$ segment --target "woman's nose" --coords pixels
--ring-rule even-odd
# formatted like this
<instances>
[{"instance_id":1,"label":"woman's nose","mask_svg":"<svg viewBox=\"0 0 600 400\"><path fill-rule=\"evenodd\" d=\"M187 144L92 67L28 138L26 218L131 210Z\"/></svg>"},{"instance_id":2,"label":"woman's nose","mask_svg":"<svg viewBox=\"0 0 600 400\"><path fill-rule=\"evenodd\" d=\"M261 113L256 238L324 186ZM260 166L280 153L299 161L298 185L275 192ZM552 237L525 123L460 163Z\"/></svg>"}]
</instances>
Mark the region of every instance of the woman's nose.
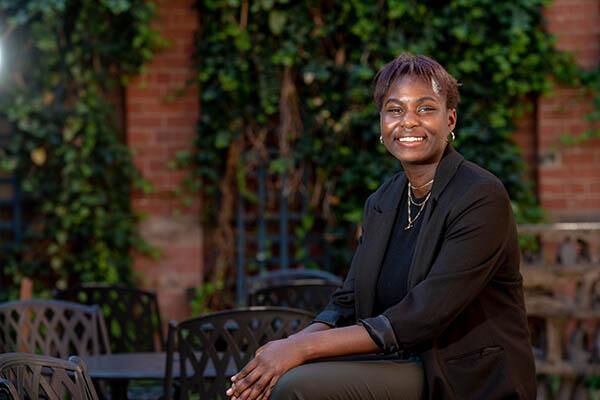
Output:
<instances>
[{"instance_id":1,"label":"woman's nose","mask_svg":"<svg viewBox=\"0 0 600 400\"><path fill-rule=\"evenodd\" d=\"M407 129L410 129L418 125L418 119L415 113L408 111L404 116L401 126Z\"/></svg>"}]
</instances>

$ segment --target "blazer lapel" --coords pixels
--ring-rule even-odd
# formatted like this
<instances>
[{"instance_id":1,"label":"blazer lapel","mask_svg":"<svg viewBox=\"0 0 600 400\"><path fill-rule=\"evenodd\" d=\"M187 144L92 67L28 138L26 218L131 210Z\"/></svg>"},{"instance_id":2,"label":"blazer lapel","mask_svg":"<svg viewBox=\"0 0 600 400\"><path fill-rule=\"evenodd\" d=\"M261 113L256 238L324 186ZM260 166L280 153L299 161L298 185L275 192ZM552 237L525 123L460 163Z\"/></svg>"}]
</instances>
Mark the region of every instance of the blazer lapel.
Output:
<instances>
[{"instance_id":1,"label":"blazer lapel","mask_svg":"<svg viewBox=\"0 0 600 400\"><path fill-rule=\"evenodd\" d=\"M364 318L371 315L375 299L373 295L385 253L392 230L400 200L406 187L407 180L404 174L399 174L395 180L384 194L380 197L378 202L373 204L368 214L368 220L364 222L369 231L363 232L363 244L360 248L364 249L356 254L357 260L360 266L357 270L355 282L355 292L356 312L357 318Z\"/></svg>"},{"instance_id":2,"label":"blazer lapel","mask_svg":"<svg viewBox=\"0 0 600 400\"><path fill-rule=\"evenodd\" d=\"M426 239L434 235L438 235L437 231L441 228L440 226L443 222L442 218L436 218L436 207L442 193L455 174L464 159L451 145L448 145L438 166L434 179L431 198L423 216L423 223L420 231L418 235L414 254L409 273L408 282L408 290L412 288L426 277L433 260L434 253L428 245L431 242Z\"/></svg>"}]
</instances>

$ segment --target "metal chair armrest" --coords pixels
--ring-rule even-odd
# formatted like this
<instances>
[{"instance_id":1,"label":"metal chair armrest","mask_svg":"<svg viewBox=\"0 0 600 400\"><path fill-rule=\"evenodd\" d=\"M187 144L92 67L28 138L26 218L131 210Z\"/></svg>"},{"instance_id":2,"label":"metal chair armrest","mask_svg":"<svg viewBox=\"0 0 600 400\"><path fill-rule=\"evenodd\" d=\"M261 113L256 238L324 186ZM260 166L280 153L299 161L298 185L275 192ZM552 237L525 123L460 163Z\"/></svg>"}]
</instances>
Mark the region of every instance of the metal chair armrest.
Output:
<instances>
[{"instance_id":1,"label":"metal chair armrest","mask_svg":"<svg viewBox=\"0 0 600 400\"><path fill-rule=\"evenodd\" d=\"M9 381L3 378L0 378L0 400L18 400L19 398L16 389L13 384Z\"/></svg>"}]
</instances>

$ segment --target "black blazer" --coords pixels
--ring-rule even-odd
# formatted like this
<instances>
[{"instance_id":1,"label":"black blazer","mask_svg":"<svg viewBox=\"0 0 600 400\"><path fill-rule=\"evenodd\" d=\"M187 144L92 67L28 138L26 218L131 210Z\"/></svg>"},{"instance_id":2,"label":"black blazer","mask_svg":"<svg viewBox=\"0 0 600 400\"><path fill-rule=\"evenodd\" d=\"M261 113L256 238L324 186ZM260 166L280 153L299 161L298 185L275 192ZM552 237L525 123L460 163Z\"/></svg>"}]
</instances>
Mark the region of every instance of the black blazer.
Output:
<instances>
[{"instance_id":1,"label":"black blazer","mask_svg":"<svg viewBox=\"0 0 600 400\"><path fill-rule=\"evenodd\" d=\"M425 371L428 399L536 399L535 369L528 331L519 266L520 258L516 228L508 195L501 182L492 174L463 158L460 154L448 146L436 172L430 200L422 216L423 220L409 274L408 293L404 299L378 316L373 315L374 294L379 273L399 202L407 185L407 179L402 172L392 177L370 196L365 204L362 235L343 286L335 292L329 304L314 320L340 327L361 322L384 352L409 351L417 353L421 357Z\"/></svg>"}]
</instances>

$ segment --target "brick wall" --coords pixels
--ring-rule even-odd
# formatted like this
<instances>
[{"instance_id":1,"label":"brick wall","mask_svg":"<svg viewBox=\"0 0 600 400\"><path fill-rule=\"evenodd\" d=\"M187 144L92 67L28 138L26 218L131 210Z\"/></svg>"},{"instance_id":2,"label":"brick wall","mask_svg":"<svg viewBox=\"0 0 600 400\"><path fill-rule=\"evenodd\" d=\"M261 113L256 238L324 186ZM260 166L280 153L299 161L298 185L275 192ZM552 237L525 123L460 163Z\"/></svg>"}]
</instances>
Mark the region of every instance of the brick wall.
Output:
<instances>
[{"instance_id":1,"label":"brick wall","mask_svg":"<svg viewBox=\"0 0 600 400\"><path fill-rule=\"evenodd\" d=\"M194 43L194 35L198 25L198 16L191 0L159 0L158 5L159 17L154 25L169 42L168 47L160 52L146 68L146 72L128 86L125 100L127 141L134 154L135 163L144 176L155 187L152 194L136 193L132 199L135 209L145 215L141 228L143 236L160 250L161 256L156 260L137 255L134 269L138 273L141 286L157 291L164 320L181 319L189 316L189 308L185 293L186 289L200 284L202 275L202 234L198 218L198 203L186 209L174 193L186 172L172 170L169 165L178 151L191 148L199 112L197 92L194 85L186 85L186 81L195 75L191 60ZM184 87L183 93L172 97Z\"/></svg>"},{"instance_id":2,"label":"brick wall","mask_svg":"<svg viewBox=\"0 0 600 400\"><path fill-rule=\"evenodd\" d=\"M132 198L135 209L147 215L141 227L144 237L161 250L161 257L155 261L138 255L135 265L142 286L157 290L165 320L186 318L190 313L185 293L186 289L200 284L203 270L202 233L198 218L199 204L184 209L174 192L185 173L171 170L167 165L179 150L191 148L199 109L195 86L187 87L180 96L168 100L193 74L191 63L194 35L199 21L191 0L158 0L159 14L156 26L170 42L169 47L161 52L146 68L147 72L128 86L125 99L127 140L135 155L135 163L146 178L154 185L155 191L151 194L136 193ZM557 138L566 131L580 131L586 128L585 113L590 110L590 99L583 94L580 89L559 87L552 93L537 101L536 107L524 116L518 124L515 139L523 150L525 158L530 167L529 174L537 184L541 202L554 220L600 220L600 140L587 141L584 145L568 147L560 146ZM548 28L556 35L559 48L572 51L581 65L588 68L598 65L600 58L600 0L555 0L546 10Z\"/></svg>"},{"instance_id":3,"label":"brick wall","mask_svg":"<svg viewBox=\"0 0 600 400\"><path fill-rule=\"evenodd\" d=\"M559 137L566 132L581 132L590 127L584 116L592 109L591 99L580 88L566 87L557 87L553 92L539 99L536 112L537 126L537 175L538 191L541 203L555 221L600 221L600 139L589 140L580 145L568 146L560 144ZM558 48L573 53L579 65L585 68L596 68L600 62L600 0L555 0L545 11L548 30L556 36Z\"/></svg>"}]
</instances>

